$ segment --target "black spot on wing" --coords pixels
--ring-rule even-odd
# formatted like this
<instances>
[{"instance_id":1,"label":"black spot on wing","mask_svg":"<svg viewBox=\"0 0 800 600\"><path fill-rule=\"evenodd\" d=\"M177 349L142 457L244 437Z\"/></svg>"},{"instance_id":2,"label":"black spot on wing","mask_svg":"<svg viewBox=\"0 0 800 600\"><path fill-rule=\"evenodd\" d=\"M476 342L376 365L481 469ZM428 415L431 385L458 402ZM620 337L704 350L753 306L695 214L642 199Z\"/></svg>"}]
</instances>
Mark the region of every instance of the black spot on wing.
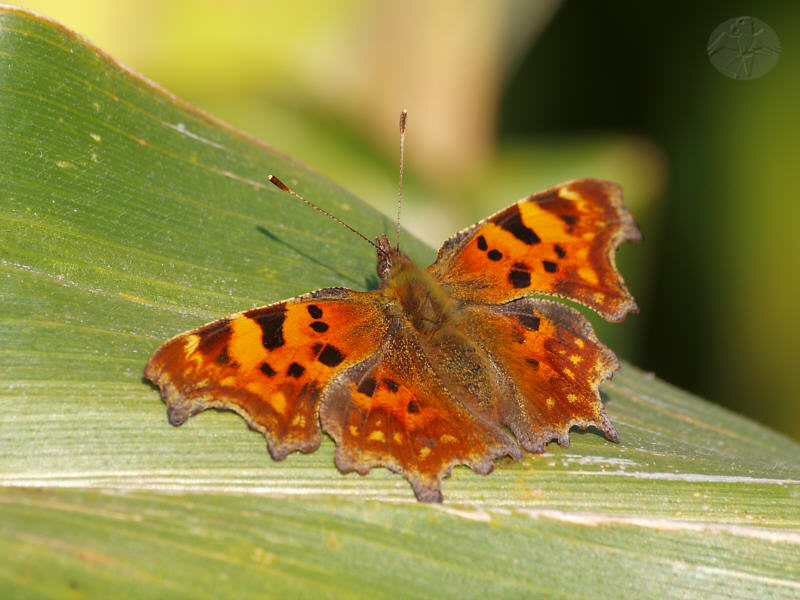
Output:
<instances>
[{"instance_id":1,"label":"black spot on wing","mask_svg":"<svg viewBox=\"0 0 800 600\"><path fill-rule=\"evenodd\" d=\"M227 351L227 346L224 346L218 355L216 359L216 363L220 365L227 365L230 361L230 357Z\"/></svg>"},{"instance_id":2,"label":"black spot on wing","mask_svg":"<svg viewBox=\"0 0 800 600\"><path fill-rule=\"evenodd\" d=\"M563 220L568 226L573 227L577 222L577 217L572 215L564 214L558 214L559 218Z\"/></svg>"},{"instance_id":3,"label":"black spot on wing","mask_svg":"<svg viewBox=\"0 0 800 600\"><path fill-rule=\"evenodd\" d=\"M528 245L536 244L541 241L538 235L531 229L524 224L522 218L519 206L515 204L494 219L493 222L505 230L511 233L517 239Z\"/></svg>"},{"instance_id":4,"label":"black spot on wing","mask_svg":"<svg viewBox=\"0 0 800 600\"><path fill-rule=\"evenodd\" d=\"M262 343L265 349L270 351L279 348L284 345L283 328L283 324L285 320L286 310L285 304L280 304L270 308L267 312L260 309L255 309L244 313L244 316L250 318L259 325L262 331Z\"/></svg>"},{"instance_id":5,"label":"black spot on wing","mask_svg":"<svg viewBox=\"0 0 800 600\"><path fill-rule=\"evenodd\" d=\"M514 288L519 289L530 287L531 282L531 276L529 271L518 269L511 269L508 276L508 280Z\"/></svg>"},{"instance_id":6,"label":"black spot on wing","mask_svg":"<svg viewBox=\"0 0 800 600\"><path fill-rule=\"evenodd\" d=\"M407 412L413 414L417 414L421 411L417 403L413 400L408 402L407 408Z\"/></svg>"},{"instance_id":7,"label":"black spot on wing","mask_svg":"<svg viewBox=\"0 0 800 600\"><path fill-rule=\"evenodd\" d=\"M520 324L527 329L533 331L538 331L540 324L540 318L533 315L517 314L516 317Z\"/></svg>"},{"instance_id":8,"label":"black spot on wing","mask_svg":"<svg viewBox=\"0 0 800 600\"><path fill-rule=\"evenodd\" d=\"M344 359L344 355L335 347L327 343L322 349L317 358L318 361L330 367L338 366Z\"/></svg>"},{"instance_id":9,"label":"black spot on wing","mask_svg":"<svg viewBox=\"0 0 800 600\"><path fill-rule=\"evenodd\" d=\"M558 244L554 244L554 249L559 258L564 258L566 254L565 250Z\"/></svg>"},{"instance_id":10,"label":"black spot on wing","mask_svg":"<svg viewBox=\"0 0 800 600\"><path fill-rule=\"evenodd\" d=\"M385 377L382 381L383 384L390 392L395 393L399 390L399 385L393 380Z\"/></svg>"},{"instance_id":11,"label":"black spot on wing","mask_svg":"<svg viewBox=\"0 0 800 600\"><path fill-rule=\"evenodd\" d=\"M273 377L276 373L268 363L264 362L262 362L262 363L259 368L260 368L261 372L265 374L268 377Z\"/></svg>"},{"instance_id":12,"label":"black spot on wing","mask_svg":"<svg viewBox=\"0 0 800 600\"><path fill-rule=\"evenodd\" d=\"M326 331L330 328L327 323L320 321L314 321L309 325L315 332L321 333Z\"/></svg>"},{"instance_id":13,"label":"black spot on wing","mask_svg":"<svg viewBox=\"0 0 800 600\"><path fill-rule=\"evenodd\" d=\"M483 235L479 235L477 238L477 245L478 249L482 251L486 251L488 247L485 237Z\"/></svg>"},{"instance_id":14,"label":"black spot on wing","mask_svg":"<svg viewBox=\"0 0 800 600\"><path fill-rule=\"evenodd\" d=\"M323 316L323 311L317 306L313 304L309 304L311 305L307 305L307 310L310 316L314 319L319 319Z\"/></svg>"},{"instance_id":15,"label":"black spot on wing","mask_svg":"<svg viewBox=\"0 0 800 600\"><path fill-rule=\"evenodd\" d=\"M303 366L296 362L292 362L289 366L287 370L287 375L292 377L296 379L302 376L305 370Z\"/></svg>"},{"instance_id":16,"label":"black spot on wing","mask_svg":"<svg viewBox=\"0 0 800 600\"><path fill-rule=\"evenodd\" d=\"M360 383L357 389L358 392L370 397L373 395L375 390L377 386L377 381L372 377L367 377Z\"/></svg>"},{"instance_id":17,"label":"black spot on wing","mask_svg":"<svg viewBox=\"0 0 800 600\"><path fill-rule=\"evenodd\" d=\"M502 259L503 255L501 252L496 249L493 249L489 251L487 255L490 260L494 261L498 261Z\"/></svg>"},{"instance_id":18,"label":"black spot on wing","mask_svg":"<svg viewBox=\"0 0 800 600\"><path fill-rule=\"evenodd\" d=\"M543 260L542 263L543 266L545 271L549 273L554 273L557 271L557 267L556 263L551 261Z\"/></svg>"},{"instance_id":19,"label":"black spot on wing","mask_svg":"<svg viewBox=\"0 0 800 600\"><path fill-rule=\"evenodd\" d=\"M534 370L537 370L539 367L539 361L533 358L526 358L526 362L530 365L531 365Z\"/></svg>"}]
</instances>

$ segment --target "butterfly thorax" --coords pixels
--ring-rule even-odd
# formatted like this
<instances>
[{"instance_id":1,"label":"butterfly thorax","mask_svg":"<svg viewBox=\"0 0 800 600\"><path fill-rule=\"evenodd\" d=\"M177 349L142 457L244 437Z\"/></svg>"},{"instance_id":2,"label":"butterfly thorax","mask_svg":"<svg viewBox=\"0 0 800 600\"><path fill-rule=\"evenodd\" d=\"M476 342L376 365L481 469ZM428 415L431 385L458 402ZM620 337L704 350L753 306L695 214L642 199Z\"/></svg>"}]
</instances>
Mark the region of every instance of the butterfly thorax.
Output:
<instances>
[{"instance_id":1,"label":"butterfly thorax","mask_svg":"<svg viewBox=\"0 0 800 600\"><path fill-rule=\"evenodd\" d=\"M430 336L452 323L455 317L455 307L452 300L430 274L413 263L411 259L397 249L390 246L383 236L377 240L380 248L378 255L378 272L381 277L381 289L388 301L388 309L392 316L407 321L419 334Z\"/></svg>"}]
</instances>

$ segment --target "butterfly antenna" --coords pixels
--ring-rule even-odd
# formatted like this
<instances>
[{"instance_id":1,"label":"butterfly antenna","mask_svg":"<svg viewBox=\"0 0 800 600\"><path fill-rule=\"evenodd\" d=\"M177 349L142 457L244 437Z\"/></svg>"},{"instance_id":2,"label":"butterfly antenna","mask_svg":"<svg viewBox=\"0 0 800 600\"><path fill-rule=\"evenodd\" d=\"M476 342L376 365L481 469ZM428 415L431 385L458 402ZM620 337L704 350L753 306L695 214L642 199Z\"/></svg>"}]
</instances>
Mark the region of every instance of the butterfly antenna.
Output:
<instances>
[{"instance_id":1,"label":"butterfly antenna","mask_svg":"<svg viewBox=\"0 0 800 600\"><path fill-rule=\"evenodd\" d=\"M404 168L404 145L407 116L407 110L402 110L400 117L400 158L399 175L398 194L397 217L396 248L399 252L400 224L402 197L403 176Z\"/></svg>"},{"instance_id":2,"label":"butterfly antenna","mask_svg":"<svg viewBox=\"0 0 800 600\"><path fill-rule=\"evenodd\" d=\"M279 179L275 176L271 174L266 178L277 187L283 191L292 195L344 227L363 239L383 254L385 254L384 250L378 246L372 241L349 225L333 215L311 202L287 186Z\"/></svg>"}]
</instances>

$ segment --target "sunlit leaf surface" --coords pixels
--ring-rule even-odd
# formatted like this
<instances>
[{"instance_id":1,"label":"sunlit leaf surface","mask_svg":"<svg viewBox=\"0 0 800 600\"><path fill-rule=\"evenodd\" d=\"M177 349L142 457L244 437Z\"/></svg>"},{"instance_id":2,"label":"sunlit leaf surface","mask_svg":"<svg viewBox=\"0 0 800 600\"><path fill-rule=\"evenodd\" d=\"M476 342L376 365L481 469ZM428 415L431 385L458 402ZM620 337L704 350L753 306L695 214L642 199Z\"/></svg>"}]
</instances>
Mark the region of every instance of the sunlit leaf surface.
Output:
<instances>
[{"instance_id":1,"label":"sunlit leaf surface","mask_svg":"<svg viewBox=\"0 0 800 600\"><path fill-rule=\"evenodd\" d=\"M3 598L109 597L588 598L796 598L800 593L800 446L626 365L604 389L608 411L623 441L615 446L592 432L574 432L568 450L551 445L545 456L501 461L489 478L458 467L444 485L444 506L418 505L404 479L378 468L366 477L340 474L333 465L333 445L328 438L317 452L271 462L263 439L232 414L205 412L178 429L168 426L159 393L141 378L149 354L167 337L220 316L321 287L339 285L363 289L375 284L373 250L344 230L269 186L264 177L272 172L362 231L374 236L392 228L391 221L288 157L198 112L124 68L60 26L16 9L0 9L0 489L0 591ZM432 258L433 251L408 239L404 249L422 263Z\"/></svg>"}]
</instances>

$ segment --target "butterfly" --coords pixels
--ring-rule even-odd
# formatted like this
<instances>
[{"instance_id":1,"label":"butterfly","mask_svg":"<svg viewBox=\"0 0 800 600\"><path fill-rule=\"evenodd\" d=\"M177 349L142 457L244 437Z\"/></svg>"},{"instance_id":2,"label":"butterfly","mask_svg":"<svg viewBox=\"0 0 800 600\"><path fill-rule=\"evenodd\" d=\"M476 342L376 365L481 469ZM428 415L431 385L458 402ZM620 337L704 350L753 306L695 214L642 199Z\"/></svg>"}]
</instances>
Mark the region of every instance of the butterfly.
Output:
<instances>
[{"instance_id":1,"label":"butterfly","mask_svg":"<svg viewBox=\"0 0 800 600\"><path fill-rule=\"evenodd\" d=\"M379 288L364 292L331 287L223 318L168 340L151 356L143 375L159 386L171 425L178 425L207 408L235 410L254 429L264 434L272 459L281 460L294 451L309 452L319 447L324 430L336 443L335 465L343 472L365 473L380 465L406 477L419 501L442 502L441 483L455 465L467 465L480 474L491 473L495 459L506 455L521 460L523 452L541 453L552 439L567 447L570 427L595 427L616 443L619 437L600 400L598 385L620 366L615 354L598 340L589 322L578 311L545 295L581 303L612 322L638 309L615 265L614 253L621 242L642 239L637 225L623 204L620 186L604 181L581 178L532 195L453 235L443 244L433 265L420 269L382 234L375 240ZM269 179L285 191L294 193L272 175Z\"/></svg>"}]
</instances>

